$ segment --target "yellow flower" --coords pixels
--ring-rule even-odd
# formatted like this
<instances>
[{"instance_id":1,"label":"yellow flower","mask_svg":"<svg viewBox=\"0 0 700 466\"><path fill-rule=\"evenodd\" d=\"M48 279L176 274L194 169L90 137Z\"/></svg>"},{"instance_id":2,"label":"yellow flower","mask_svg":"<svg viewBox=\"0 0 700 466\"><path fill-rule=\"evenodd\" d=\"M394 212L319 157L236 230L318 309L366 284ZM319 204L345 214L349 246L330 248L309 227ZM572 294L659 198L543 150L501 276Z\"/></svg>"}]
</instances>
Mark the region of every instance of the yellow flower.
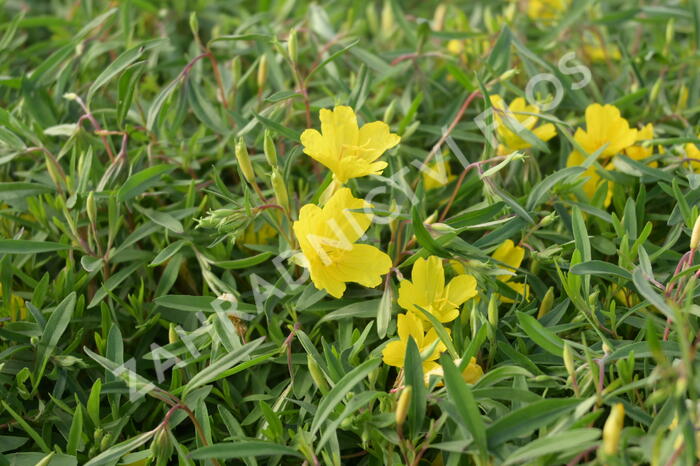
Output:
<instances>
[{"instance_id":1,"label":"yellow flower","mask_svg":"<svg viewBox=\"0 0 700 466\"><path fill-rule=\"evenodd\" d=\"M454 39L448 41L446 47L449 52L454 55L459 55L464 52L465 48L464 40Z\"/></svg>"},{"instance_id":2,"label":"yellow flower","mask_svg":"<svg viewBox=\"0 0 700 466\"><path fill-rule=\"evenodd\" d=\"M612 60L617 61L621 59L621 55L620 51L617 46L613 45L609 45L605 47L593 45L584 45L583 50L584 54L593 62L604 62L608 60Z\"/></svg>"},{"instance_id":3,"label":"yellow flower","mask_svg":"<svg viewBox=\"0 0 700 466\"><path fill-rule=\"evenodd\" d=\"M556 19L565 11L568 2L564 0L529 0L527 7L527 13L530 18L534 20L541 20L550 21Z\"/></svg>"},{"instance_id":4,"label":"yellow flower","mask_svg":"<svg viewBox=\"0 0 700 466\"><path fill-rule=\"evenodd\" d=\"M455 277L445 286L445 280L442 260L436 256L430 256L427 260L423 258L417 259L412 268L412 281L402 279L399 289L398 304L404 309L427 321L416 305L433 314L440 322L450 322L459 316L459 307L469 299L477 295L476 279L470 275L462 274Z\"/></svg>"},{"instance_id":5,"label":"yellow flower","mask_svg":"<svg viewBox=\"0 0 700 466\"><path fill-rule=\"evenodd\" d=\"M508 270L515 271L522 263L525 253L525 249L519 246L515 246L512 240L508 239L503 242L491 255L493 259L504 264ZM510 281L513 276L510 272L505 274L497 275L496 278L507 285L517 293L527 299L529 298L529 286L523 283L515 282ZM512 303L513 300L504 296L500 296L501 301L507 303Z\"/></svg>"},{"instance_id":6,"label":"yellow flower","mask_svg":"<svg viewBox=\"0 0 700 466\"><path fill-rule=\"evenodd\" d=\"M500 155L504 155L519 150L525 149L531 147L530 143L523 139L515 132L510 129L504 122L504 118L508 118L510 126L515 128L522 127L533 133L536 137L545 142L548 141L556 135L556 129L553 124L548 123L535 127L539 119L538 117L531 114L539 114L539 110L537 106L527 104L524 98L520 97L515 99L507 106L503 99L498 95L491 95L490 100L494 110L494 115L497 125L496 133L497 132L500 143L498 150Z\"/></svg>"},{"instance_id":7,"label":"yellow flower","mask_svg":"<svg viewBox=\"0 0 700 466\"><path fill-rule=\"evenodd\" d=\"M462 372L462 376L465 381L470 384L476 383L484 374L483 369L476 361L476 357L471 357L469 363ZM426 385L429 381L430 376L437 375L435 376L443 377L443 372L442 367L439 365L424 374L425 381ZM461 363L461 359L456 359L454 362L458 367ZM440 382L438 386L442 385Z\"/></svg>"},{"instance_id":8,"label":"yellow flower","mask_svg":"<svg viewBox=\"0 0 700 466\"><path fill-rule=\"evenodd\" d=\"M276 237L278 233L276 229L266 222L259 225L252 224L247 227L242 236L240 242L242 244L261 245L268 244L270 240Z\"/></svg>"},{"instance_id":9,"label":"yellow flower","mask_svg":"<svg viewBox=\"0 0 700 466\"><path fill-rule=\"evenodd\" d=\"M418 348L421 353L431 348L436 341L438 341L432 353L427 356L423 363L423 368L425 374L440 366L434 361L439 358L440 353L446 350L446 346L440 341L435 330L431 328L426 334L424 330L423 320L410 312L398 315L397 322L397 332L400 339L389 342L382 353L384 363L396 367L404 367L405 355L409 337L413 338Z\"/></svg>"},{"instance_id":10,"label":"yellow flower","mask_svg":"<svg viewBox=\"0 0 700 466\"><path fill-rule=\"evenodd\" d=\"M608 181L608 189L604 205L606 207L610 205L613 193L613 183L608 180L603 180L596 170L594 166L589 166L584 173L583 171L583 176L588 178L583 185L583 192L590 198L592 198L600 185L603 181ZM567 160L567 167L578 166L584 162L586 158L577 151L572 151ZM614 167L611 161L603 168L610 170Z\"/></svg>"},{"instance_id":11,"label":"yellow flower","mask_svg":"<svg viewBox=\"0 0 700 466\"><path fill-rule=\"evenodd\" d=\"M456 178L452 173L448 161L438 161L428 166L428 169L422 172L423 181L423 185L426 191L439 188L444 186Z\"/></svg>"},{"instance_id":12,"label":"yellow flower","mask_svg":"<svg viewBox=\"0 0 700 466\"><path fill-rule=\"evenodd\" d=\"M381 282L381 276L388 272L392 264L390 257L374 246L354 243L364 235L371 224L372 215L349 210L371 207L365 200L354 198L349 188L342 188L334 193L323 208L310 204L303 206L299 215L299 220L294 222L293 229L302 249L301 265L309 269L311 278L317 289L325 289L332 297L341 298L346 288L346 282L354 282L367 287L377 287Z\"/></svg>"},{"instance_id":13,"label":"yellow flower","mask_svg":"<svg viewBox=\"0 0 700 466\"><path fill-rule=\"evenodd\" d=\"M574 136L577 143L589 154L594 152L603 146L607 145L600 155L601 158L614 156L631 146L637 141L637 130L630 128L627 120L620 115L619 109L612 105L601 105L596 103L588 106L585 111L586 131L579 127Z\"/></svg>"},{"instance_id":14,"label":"yellow flower","mask_svg":"<svg viewBox=\"0 0 700 466\"><path fill-rule=\"evenodd\" d=\"M632 159L638 161L642 161L652 156L653 152L653 146L645 147L641 145L634 145L625 149L625 154ZM637 132L637 141L644 141L654 138L654 129L653 124L649 123ZM658 163L655 161L648 164L652 167L657 167Z\"/></svg>"},{"instance_id":15,"label":"yellow flower","mask_svg":"<svg viewBox=\"0 0 700 466\"><path fill-rule=\"evenodd\" d=\"M690 165L694 172L700 173L700 149L695 144L691 143L687 143L684 147L685 153L685 157L695 159L697 160L690 161Z\"/></svg>"},{"instance_id":16,"label":"yellow flower","mask_svg":"<svg viewBox=\"0 0 700 466\"><path fill-rule=\"evenodd\" d=\"M377 121L365 124L358 129L357 118L353 110L347 106L337 106L333 110L321 109L320 113L321 127L321 132L314 129L306 129L301 136L301 142L305 153L331 170L337 182L344 183L349 179L373 174L380 175L388 163L376 160L386 151L397 145L400 140L399 136L390 132L389 126L385 122Z\"/></svg>"}]
</instances>

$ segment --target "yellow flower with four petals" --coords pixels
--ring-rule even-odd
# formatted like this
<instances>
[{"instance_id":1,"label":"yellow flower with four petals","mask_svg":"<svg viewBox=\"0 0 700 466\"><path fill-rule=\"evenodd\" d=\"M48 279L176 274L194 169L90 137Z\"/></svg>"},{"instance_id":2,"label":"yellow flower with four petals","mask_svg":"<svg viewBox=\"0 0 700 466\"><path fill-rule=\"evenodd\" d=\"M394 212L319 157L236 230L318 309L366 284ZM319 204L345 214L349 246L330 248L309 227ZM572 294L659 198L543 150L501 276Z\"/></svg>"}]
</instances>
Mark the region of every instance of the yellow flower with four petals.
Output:
<instances>
[{"instance_id":1,"label":"yellow flower with four petals","mask_svg":"<svg viewBox=\"0 0 700 466\"><path fill-rule=\"evenodd\" d=\"M355 112L349 106L337 106L332 110L320 109L321 132L314 129L306 129L301 136L301 142L305 153L332 171L335 180L342 185L350 179L370 175L379 175L388 164L383 161L376 161L385 151L391 149L400 142L400 137L390 132L389 126L381 120L365 124L359 129Z\"/></svg>"}]
</instances>

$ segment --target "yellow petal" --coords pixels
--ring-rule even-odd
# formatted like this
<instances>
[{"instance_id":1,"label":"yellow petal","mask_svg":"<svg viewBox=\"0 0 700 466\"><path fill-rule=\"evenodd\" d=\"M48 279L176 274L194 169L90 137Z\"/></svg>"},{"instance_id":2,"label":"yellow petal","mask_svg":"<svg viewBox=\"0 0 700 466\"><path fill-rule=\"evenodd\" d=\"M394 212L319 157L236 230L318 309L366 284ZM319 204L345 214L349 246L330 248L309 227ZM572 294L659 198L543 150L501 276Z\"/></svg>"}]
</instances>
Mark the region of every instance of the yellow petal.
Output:
<instances>
[{"instance_id":1,"label":"yellow petal","mask_svg":"<svg viewBox=\"0 0 700 466\"><path fill-rule=\"evenodd\" d=\"M453 278L446 287L445 294L448 302L455 307L460 307L463 303L477 295L477 284L476 280L473 276L464 274L465 275L459 275Z\"/></svg>"},{"instance_id":2,"label":"yellow petal","mask_svg":"<svg viewBox=\"0 0 700 466\"><path fill-rule=\"evenodd\" d=\"M331 149L340 158L345 147L357 145L359 130L356 116L351 107L345 106L336 106L332 111L327 109L320 109L321 131L324 138L326 138Z\"/></svg>"},{"instance_id":3,"label":"yellow petal","mask_svg":"<svg viewBox=\"0 0 700 466\"><path fill-rule=\"evenodd\" d=\"M432 303L438 298L442 296L444 288L444 271L441 259L436 256L430 256L427 260L423 258L419 258L414 264L412 271L412 280L414 285L423 292L427 303Z\"/></svg>"},{"instance_id":4,"label":"yellow petal","mask_svg":"<svg viewBox=\"0 0 700 466\"><path fill-rule=\"evenodd\" d=\"M483 375L483 370L481 366L477 363L475 358L472 357L469 363L462 373L463 379L468 383L473 384L477 382Z\"/></svg>"},{"instance_id":5,"label":"yellow petal","mask_svg":"<svg viewBox=\"0 0 700 466\"><path fill-rule=\"evenodd\" d=\"M405 342L398 340L400 341L393 341L389 342L382 352L383 360L385 364L396 367L403 367L405 358L406 345Z\"/></svg>"},{"instance_id":6,"label":"yellow petal","mask_svg":"<svg viewBox=\"0 0 700 466\"><path fill-rule=\"evenodd\" d=\"M380 157L385 151L390 149L397 145L400 141L400 137L396 134L391 133L388 125L381 121L375 121L364 125L360 128L358 144L360 151L359 156L364 159L369 161L373 161Z\"/></svg>"},{"instance_id":7,"label":"yellow petal","mask_svg":"<svg viewBox=\"0 0 700 466\"><path fill-rule=\"evenodd\" d=\"M524 248L517 246L515 246L512 240L508 239L502 243L496 251L492 254L492 258L497 261L504 263L510 269L514 270L520 267L525 254ZM508 274L498 275L497 278L502 281L507 281L513 276Z\"/></svg>"},{"instance_id":8,"label":"yellow petal","mask_svg":"<svg viewBox=\"0 0 700 466\"><path fill-rule=\"evenodd\" d=\"M355 244L350 251L342 252L337 258L325 271L332 279L347 282L354 282L366 287L373 288L382 283L382 276L389 272L392 265L391 258L386 254L374 246L363 244Z\"/></svg>"}]
</instances>

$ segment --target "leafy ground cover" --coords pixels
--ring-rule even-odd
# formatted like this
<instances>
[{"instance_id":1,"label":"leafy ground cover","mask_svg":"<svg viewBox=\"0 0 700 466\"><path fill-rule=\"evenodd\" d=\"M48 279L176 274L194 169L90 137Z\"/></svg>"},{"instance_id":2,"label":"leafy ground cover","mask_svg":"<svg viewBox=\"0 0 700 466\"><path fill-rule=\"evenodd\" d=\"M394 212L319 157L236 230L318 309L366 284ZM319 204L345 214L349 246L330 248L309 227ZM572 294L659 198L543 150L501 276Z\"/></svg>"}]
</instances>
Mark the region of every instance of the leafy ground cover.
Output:
<instances>
[{"instance_id":1,"label":"leafy ground cover","mask_svg":"<svg viewBox=\"0 0 700 466\"><path fill-rule=\"evenodd\" d=\"M644 2L565 0L466 2L335 1L320 4L279 0L230 2L137 0L24 2L5 0L0 19L0 465L357 464L455 465L546 464L696 464L700 447L697 278L700 237L700 140L697 136L700 4L696 1Z\"/></svg>"}]
</instances>

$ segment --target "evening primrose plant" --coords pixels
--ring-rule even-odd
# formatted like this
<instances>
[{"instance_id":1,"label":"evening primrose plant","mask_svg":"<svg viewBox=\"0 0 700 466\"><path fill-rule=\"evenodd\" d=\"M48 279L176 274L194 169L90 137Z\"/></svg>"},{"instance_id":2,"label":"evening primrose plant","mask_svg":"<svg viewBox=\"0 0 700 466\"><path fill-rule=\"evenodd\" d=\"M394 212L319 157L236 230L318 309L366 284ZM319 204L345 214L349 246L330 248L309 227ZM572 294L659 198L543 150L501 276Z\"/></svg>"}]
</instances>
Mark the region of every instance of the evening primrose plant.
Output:
<instances>
[{"instance_id":1,"label":"evening primrose plant","mask_svg":"<svg viewBox=\"0 0 700 466\"><path fill-rule=\"evenodd\" d=\"M0 21L0 465L428 465L697 465L700 425L699 342L700 154L697 65L700 31L697 2L628 3L621 0L510 0L462 2L402 2L391 0L344 2L189 2L36 2L4 2Z\"/></svg>"}]
</instances>

